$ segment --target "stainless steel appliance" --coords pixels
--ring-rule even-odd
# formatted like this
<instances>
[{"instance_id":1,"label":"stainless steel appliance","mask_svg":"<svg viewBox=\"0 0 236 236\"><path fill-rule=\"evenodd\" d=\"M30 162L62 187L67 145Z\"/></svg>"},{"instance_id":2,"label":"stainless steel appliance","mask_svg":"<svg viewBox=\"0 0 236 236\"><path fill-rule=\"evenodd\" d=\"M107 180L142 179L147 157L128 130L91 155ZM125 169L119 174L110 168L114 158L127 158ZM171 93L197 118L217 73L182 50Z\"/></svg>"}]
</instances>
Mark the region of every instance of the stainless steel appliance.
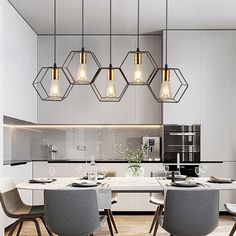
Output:
<instances>
[{"instance_id":1,"label":"stainless steel appliance","mask_svg":"<svg viewBox=\"0 0 236 236\"><path fill-rule=\"evenodd\" d=\"M176 162L178 152L180 155L180 161L183 162L200 162L200 125L164 125L164 131L163 154L163 161L166 162Z\"/></svg>"}]
</instances>

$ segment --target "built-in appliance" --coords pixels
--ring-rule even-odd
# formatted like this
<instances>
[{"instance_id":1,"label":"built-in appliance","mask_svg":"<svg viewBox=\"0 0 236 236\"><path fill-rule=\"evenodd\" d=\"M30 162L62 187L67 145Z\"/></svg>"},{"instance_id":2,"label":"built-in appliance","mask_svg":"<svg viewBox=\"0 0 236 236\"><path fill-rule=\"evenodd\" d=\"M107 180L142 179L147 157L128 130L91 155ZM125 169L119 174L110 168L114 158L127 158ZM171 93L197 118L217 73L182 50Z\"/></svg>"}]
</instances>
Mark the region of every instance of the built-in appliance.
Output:
<instances>
[{"instance_id":1,"label":"built-in appliance","mask_svg":"<svg viewBox=\"0 0 236 236\"><path fill-rule=\"evenodd\" d=\"M144 136L142 139L143 144L147 144L147 148L146 159L153 160L160 160L161 158L161 137L154 137Z\"/></svg>"},{"instance_id":2,"label":"built-in appliance","mask_svg":"<svg viewBox=\"0 0 236 236\"><path fill-rule=\"evenodd\" d=\"M179 152L180 156L180 162L200 162L200 125L164 125L164 131L163 154L163 161L168 163L172 162L172 163L177 161L177 156Z\"/></svg>"}]
</instances>

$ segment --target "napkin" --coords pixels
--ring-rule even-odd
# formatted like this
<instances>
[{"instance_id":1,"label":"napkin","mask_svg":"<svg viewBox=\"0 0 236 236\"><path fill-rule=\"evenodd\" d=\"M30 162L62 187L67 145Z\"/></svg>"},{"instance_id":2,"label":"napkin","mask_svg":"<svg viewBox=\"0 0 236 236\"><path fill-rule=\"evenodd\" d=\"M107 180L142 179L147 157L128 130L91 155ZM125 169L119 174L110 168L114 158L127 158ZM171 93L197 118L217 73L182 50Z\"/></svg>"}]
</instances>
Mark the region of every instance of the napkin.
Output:
<instances>
[{"instance_id":1,"label":"napkin","mask_svg":"<svg viewBox=\"0 0 236 236\"><path fill-rule=\"evenodd\" d=\"M232 182L233 180L229 178L223 178L212 176L211 175L210 180L213 182Z\"/></svg>"}]
</instances>

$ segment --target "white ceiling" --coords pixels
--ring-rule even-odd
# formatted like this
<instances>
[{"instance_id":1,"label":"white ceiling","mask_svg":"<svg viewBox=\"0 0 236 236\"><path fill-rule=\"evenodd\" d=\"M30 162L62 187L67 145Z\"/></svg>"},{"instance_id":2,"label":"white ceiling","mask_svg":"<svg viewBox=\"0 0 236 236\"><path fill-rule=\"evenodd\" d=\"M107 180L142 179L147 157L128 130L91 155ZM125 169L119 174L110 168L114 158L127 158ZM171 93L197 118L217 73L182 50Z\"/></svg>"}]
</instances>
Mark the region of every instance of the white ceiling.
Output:
<instances>
[{"instance_id":1,"label":"white ceiling","mask_svg":"<svg viewBox=\"0 0 236 236\"><path fill-rule=\"evenodd\" d=\"M169 27L180 29L236 29L236 0L169 0ZM52 33L53 27L52 23L53 4L53 0L9 0L12 4L20 13L38 34L48 33ZM109 0L85 0L85 31L88 33L109 33ZM113 0L113 33L136 33L137 7L137 0ZM58 33L72 34L81 32L81 0L57 0L58 24ZM165 0L140 0L140 28L143 33L156 31L164 28L165 12Z\"/></svg>"}]
</instances>

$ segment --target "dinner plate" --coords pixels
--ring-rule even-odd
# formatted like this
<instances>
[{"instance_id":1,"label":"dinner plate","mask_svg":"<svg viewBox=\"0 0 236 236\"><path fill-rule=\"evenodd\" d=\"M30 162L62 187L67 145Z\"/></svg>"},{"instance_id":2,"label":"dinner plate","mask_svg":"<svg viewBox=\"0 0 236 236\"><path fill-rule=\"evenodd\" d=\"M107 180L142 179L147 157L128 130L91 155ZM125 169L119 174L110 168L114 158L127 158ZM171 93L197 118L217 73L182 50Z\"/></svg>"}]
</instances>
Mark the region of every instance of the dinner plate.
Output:
<instances>
[{"instance_id":1,"label":"dinner plate","mask_svg":"<svg viewBox=\"0 0 236 236\"><path fill-rule=\"evenodd\" d=\"M199 185L200 184L193 182L194 183L189 182L191 183L185 182L175 182L171 183L172 186L179 187L198 187Z\"/></svg>"},{"instance_id":2,"label":"dinner plate","mask_svg":"<svg viewBox=\"0 0 236 236\"><path fill-rule=\"evenodd\" d=\"M29 180L29 183L51 183L55 181L56 181L56 179L50 178L36 178Z\"/></svg>"},{"instance_id":3,"label":"dinner plate","mask_svg":"<svg viewBox=\"0 0 236 236\"><path fill-rule=\"evenodd\" d=\"M175 175L175 180L184 180L188 177L186 175ZM172 176L168 176L167 179L172 179Z\"/></svg>"},{"instance_id":4,"label":"dinner plate","mask_svg":"<svg viewBox=\"0 0 236 236\"><path fill-rule=\"evenodd\" d=\"M74 182L76 183L72 183L72 187L95 187L101 184L102 183L96 182L98 183L86 182Z\"/></svg>"}]
</instances>

